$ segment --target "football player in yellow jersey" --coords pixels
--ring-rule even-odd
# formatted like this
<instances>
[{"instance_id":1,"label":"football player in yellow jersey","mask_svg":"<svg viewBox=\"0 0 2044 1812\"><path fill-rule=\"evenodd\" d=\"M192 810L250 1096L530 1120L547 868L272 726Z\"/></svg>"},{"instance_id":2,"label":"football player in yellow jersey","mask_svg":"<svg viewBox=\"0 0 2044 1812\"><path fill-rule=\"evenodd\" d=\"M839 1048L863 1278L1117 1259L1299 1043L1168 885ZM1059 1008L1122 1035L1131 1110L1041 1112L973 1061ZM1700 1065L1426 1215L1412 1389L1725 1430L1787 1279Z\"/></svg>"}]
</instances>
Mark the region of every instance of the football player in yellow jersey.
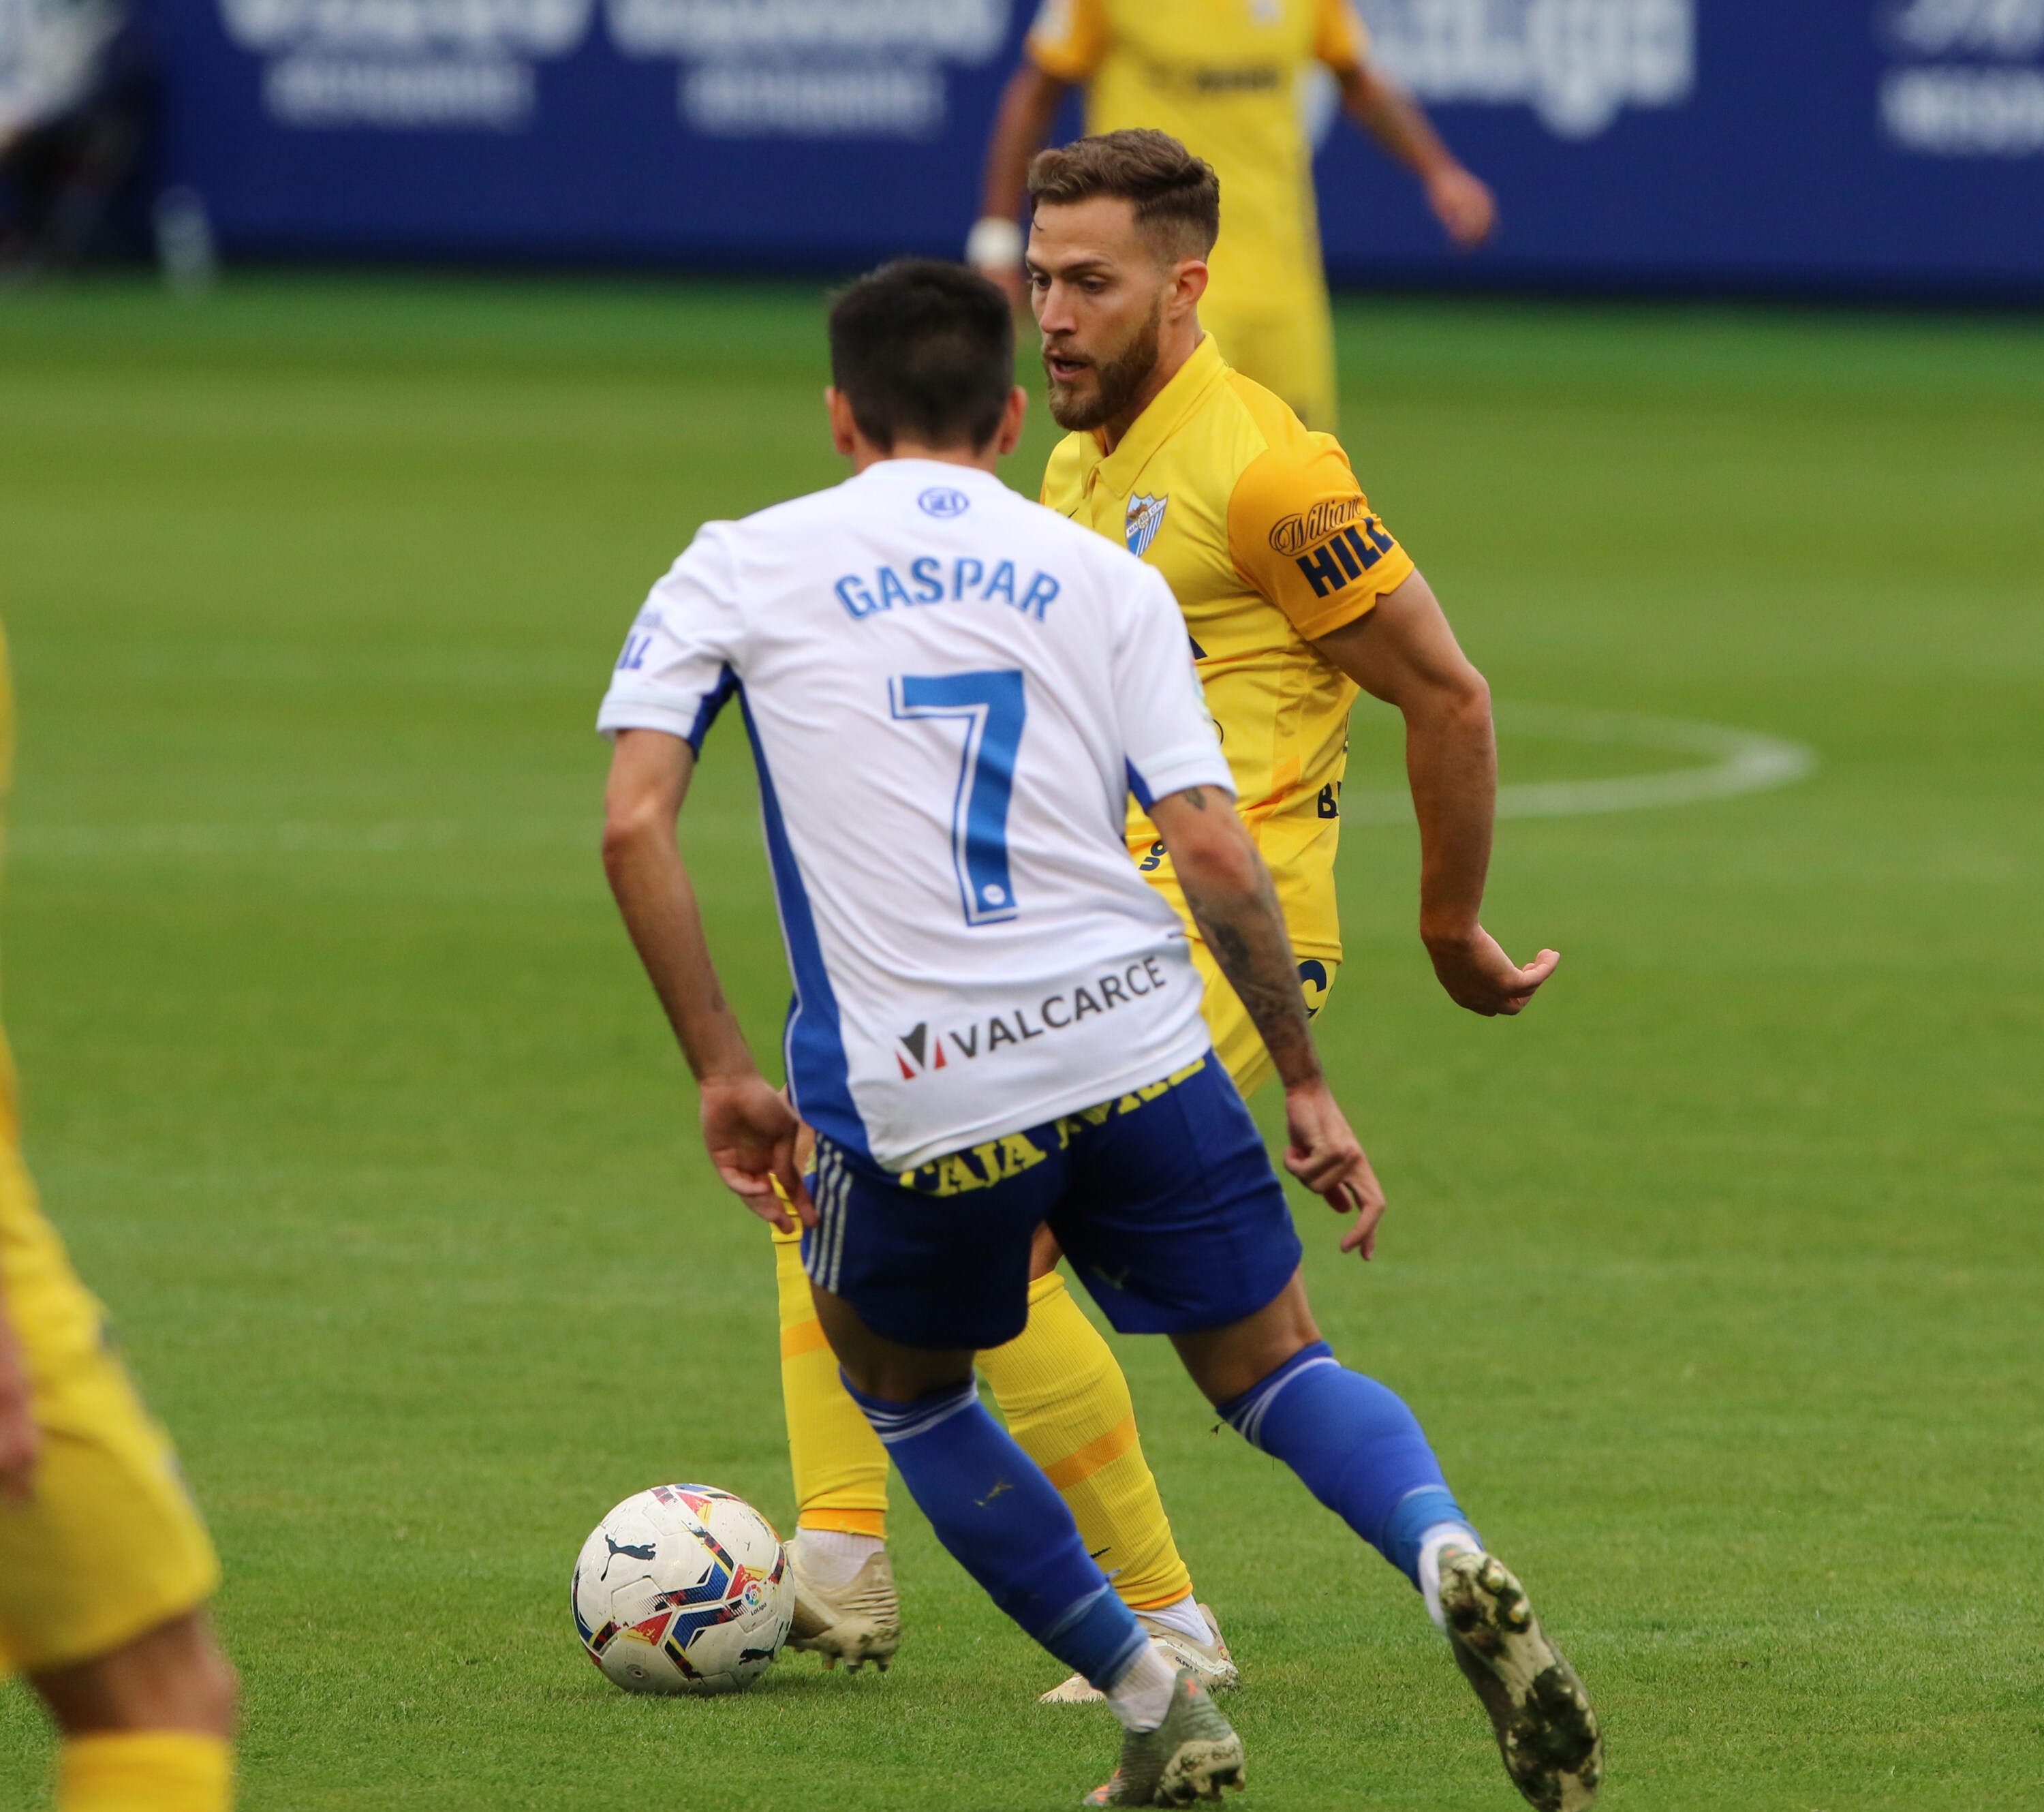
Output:
<instances>
[{"instance_id":1,"label":"football player in yellow jersey","mask_svg":"<svg viewBox=\"0 0 2044 1812\"><path fill-rule=\"evenodd\" d=\"M1274 874L1297 951L1332 968L1342 956L1333 879L1349 710L1361 689L1399 707L1406 721L1408 770L1422 841L1421 932L1443 987L1464 1007L1488 1015L1519 1012L1559 961L1550 950L1523 968L1512 964L1477 922L1493 833L1496 759L1488 687L1461 650L1426 580L1370 506L1343 449L1331 435L1308 429L1281 399L1232 368L1201 320L1206 267L1189 227L1155 252L1165 224L1219 210L1212 170L1166 133L1141 129L1089 138L1039 156L1032 167L1031 277L1054 417L1073 432L1052 452L1041 500L1126 544L1166 575L1183 610L1206 694L1237 779L1239 802ZM1131 815L1131 849L1155 883L1173 894L1169 864L1146 820ZM1235 1072L1247 1091L1262 1079L1253 1061Z\"/></svg>"},{"instance_id":2,"label":"football player in yellow jersey","mask_svg":"<svg viewBox=\"0 0 2044 1812\"><path fill-rule=\"evenodd\" d=\"M1452 156L1412 97L1368 63L1368 33L1347 0L1045 0L1000 108L988 153L981 219L968 244L967 260L1020 290L1021 240L1016 223L1029 159L1043 142L1066 90L1083 83L1088 133L1143 126L1166 130L1216 168L1228 203L1227 224L1212 256L1202 317L1237 369L1278 394L1312 426L1333 429L1337 408L1332 337L1302 100L1305 83L1317 67L1331 73L1349 115L1419 177L1434 212L1457 244L1473 248L1492 231L1496 207L1489 190Z\"/></svg>"},{"instance_id":3,"label":"football player in yellow jersey","mask_svg":"<svg viewBox=\"0 0 2044 1812\"><path fill-rule=\"evenodd\" d=\"M1552 949L1517 966L1480 924L1495 806L1495 745L1487 685L1462 652L1427 581L1371 506L1337 440L1307 429L1281 398L1231 368L1200 317L1223 193L1212 169L1164 133L1132 129L1082 140L1033 160L1028 267L1054 417L1070 432L1051 456L1043 502L1124 544L1165 575L1181 606L1202 683L1237 786L1237 804L1274 878L1311 1007L1324 1005L1342 958L1334 875L1349 710L1362 689L1396 706L1405 718L1408 778L1421 836L1420 932L1440 981L1458 1004L1486 1016L1520 1013L1559 962ZM1596 1797L1601 1743L1587 1698L1530 1613L1500 1648L1421 1568L1422 1591L1493 1723L1509 1775L1535 1806L1581 1807ZM1273 1073L1253 1024L1197 933L1153 825L1131 806L1131 853L1179 910L1206 984L1205 1013L1216 1048L1245 1095ZM1490 1556L1459 1555L1455 1577L1510 1577Z\"/></svg>"},{"instance_id":4,"label":"football player in yellow jersey","mask_svg":"<svg viewBox=\"0 0 2044 1812\"><path fill-rule=\"evenodd\" d=\"M169 1441L148 1416L107 1341L102 1310L77 1279L21 1162L11 1064L0 1042L0 1675L24 1673L63 1733L58 1812L225 1812L230 1803L234 1679L206 1624L203 1608L218 1579L211 1543L179 1478ZM3 645L0 645L0 789L11 740Z\"/></svg>"}]
</instances>

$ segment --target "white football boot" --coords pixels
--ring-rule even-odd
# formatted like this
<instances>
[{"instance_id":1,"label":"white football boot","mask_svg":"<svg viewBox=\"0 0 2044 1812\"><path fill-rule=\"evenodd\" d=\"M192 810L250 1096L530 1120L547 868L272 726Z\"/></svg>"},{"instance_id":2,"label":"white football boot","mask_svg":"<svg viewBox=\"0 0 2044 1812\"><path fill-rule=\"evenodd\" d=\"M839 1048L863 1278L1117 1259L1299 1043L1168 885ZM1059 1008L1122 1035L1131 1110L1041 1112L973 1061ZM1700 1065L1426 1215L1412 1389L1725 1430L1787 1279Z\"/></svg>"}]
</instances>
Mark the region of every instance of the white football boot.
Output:
<instances>
[{"instance_id":1,"label":"white football boot","mask_svg":"<svg viewBox=\"0 0 2044 1812\"><path fill-rule=\"evenodd\" d=\"M1211 1633L1211 1641L1203 1643L1139 1610L1134 1614L1169 1665L1189 1672L1208 1693L1231 1689L1239 1683L1239 1673L1210 1606L1201 1602L1197 1607ZM1076 1674L1040 1696L1040 1702L1055 1704L1088 1704L1104 1702L1105 1695L1090 1685L1082 1675Z\"/></svg>"},{"instance_id":2,"label":"white football boot","mask_svg":"<svg viewBox=\"0 0 2044 1812\"><path fill-rule=\"evenodd\" d=\"M1496 1557L1460 1547L1449 1547L1439 1559L1439 1597L1454 1659L1491 1718L1506 1771L1527 1801L1542 1812L1580 1812L1596 1801L1603 1766L1601 1735L1595 1712L1573 1669L1544 1633L1520 1583Z\"/></svg>"},{"instance_id":3,"label":"white football boot","mask_svg":"<svg viewBox=\"0 0 2044 1812\"><path fill-rule=\"evenodd\" d=\"M804 1569L800 1530L786 1545L797 1598L788 1647L822 1655L826 1670L843 1659L854 1672L871 1660L884 1672L900 1644L901 1633L898 1599L889 1556L885 1547L874 1550L850 1581L825 1587Z\"/></svg>"}]
</instances>

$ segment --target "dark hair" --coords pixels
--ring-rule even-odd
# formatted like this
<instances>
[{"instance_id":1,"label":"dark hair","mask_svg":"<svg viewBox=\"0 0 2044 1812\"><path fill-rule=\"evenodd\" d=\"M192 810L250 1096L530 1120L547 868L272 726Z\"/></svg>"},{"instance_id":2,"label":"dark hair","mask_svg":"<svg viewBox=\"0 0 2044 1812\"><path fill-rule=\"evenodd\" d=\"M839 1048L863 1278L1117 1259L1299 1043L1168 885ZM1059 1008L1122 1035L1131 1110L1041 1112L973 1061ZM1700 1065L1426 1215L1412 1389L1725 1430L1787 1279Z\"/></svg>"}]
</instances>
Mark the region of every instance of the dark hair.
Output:
<instances>
[{"instance_id":1,"label":"dark hair","mask_svg":"<svg viewBox=\"0 0 2044 1812\"><path fill-rule=\"evenodd\" d=\"M1155 244L1174 257L1204 257L1212 251L1220 229L1220 183L1213 167L1167 133L1152 129L1129 129L1087 137L1039 153L1029 165L1027 187L1033 205L1071 205L1101 195L1130 201L1138 226L1147 231Z\"/></svg>"},{"instance_id":2,"label":"dark hair","mask_svg":"<svg viewBox=\"0 0 2044 1812\"><path fill-rule=\"evenodd\" d=\"M985 447L996 436L1014 382L1014 321L1010 303L996 284L962 266L936 260L903 258L863 276L838 297L829 315L832 383L847 399L860 433L889 452L900 437L932 448Z\"/></svg>"}]
</instances>

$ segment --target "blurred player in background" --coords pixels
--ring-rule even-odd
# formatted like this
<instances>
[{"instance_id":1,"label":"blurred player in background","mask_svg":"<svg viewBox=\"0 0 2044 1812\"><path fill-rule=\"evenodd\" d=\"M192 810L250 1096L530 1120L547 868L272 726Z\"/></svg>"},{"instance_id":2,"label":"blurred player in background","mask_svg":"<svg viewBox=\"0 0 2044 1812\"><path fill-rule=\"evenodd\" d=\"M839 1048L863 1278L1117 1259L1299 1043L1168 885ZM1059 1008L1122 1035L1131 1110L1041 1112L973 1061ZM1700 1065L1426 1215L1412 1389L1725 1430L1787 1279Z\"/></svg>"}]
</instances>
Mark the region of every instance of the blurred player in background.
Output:
<instances>
[{"instance_id":1,"label":"blurred player in background","mask_svg":"<svg viewBox=\"0 0 2044 1812\"><path fill-rule=\"evenodd\" d=\"M1411 95L1367 62L1368 33L1347 0L1045 0L999 109L987 156L981 218L968 241L967 260L1020 296L1022 238L1017 224L1029 160L1043 144L1068 88L1084 84L1088 134L1146 126L1167 131L1215 167L1228 203L1228 227L1213 254L1203 318L1233 366L1279 396L1312 427L1336 426L1337 394L1331 316L1321 255L1303 95L1317 64L1332 74L1347 113L1421 180L1428 203L1456 245L1473 248L1489 235L1496 215L1492 192L1453 156Z\"/></svg>"},{"instance_id":2,"label":"blurred player in background","mask_svg":"<svg viewBox=\"0 0 2044 1812\"><path fill-rule=\"evenodd\" d=\"M79 1281L21 1165L11 1063L0 1044L0 1675L24 1672L63 1733L58 1812L223 1812L230 1805L234 1679L210 1632L203 1609L219 1577L212 1545L180 1479L171 1443L144 1410L109 1343L102 1309ZM0 787L11 748L11 710L0 646Z\"/></svg>"}]
</instances>

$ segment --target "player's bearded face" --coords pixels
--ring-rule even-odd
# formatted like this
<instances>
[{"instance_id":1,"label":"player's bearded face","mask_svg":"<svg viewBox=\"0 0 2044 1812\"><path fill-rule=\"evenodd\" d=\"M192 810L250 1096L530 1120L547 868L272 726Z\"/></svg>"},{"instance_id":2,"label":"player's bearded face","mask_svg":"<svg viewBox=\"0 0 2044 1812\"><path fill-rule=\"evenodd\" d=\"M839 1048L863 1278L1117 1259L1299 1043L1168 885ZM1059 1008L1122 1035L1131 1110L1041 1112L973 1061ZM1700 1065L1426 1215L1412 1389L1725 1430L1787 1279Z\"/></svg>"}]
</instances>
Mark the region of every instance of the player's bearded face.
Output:
<instances>
[{"instance_id":1,"label":"player's bearded face","mask_svg":"<svg viewBox=\"0 0 2044 1812\"><path fill-rule=\"evenodd\" d=\"M1126 414L1158 363L1165 295L1159 290L1146 314L1139 317L1117 344L1082 348L1074 334L1047 335L1043 350L1050 412L1058 425L1068 431L1092 431Z\"/></svg>"}]
</instances>

